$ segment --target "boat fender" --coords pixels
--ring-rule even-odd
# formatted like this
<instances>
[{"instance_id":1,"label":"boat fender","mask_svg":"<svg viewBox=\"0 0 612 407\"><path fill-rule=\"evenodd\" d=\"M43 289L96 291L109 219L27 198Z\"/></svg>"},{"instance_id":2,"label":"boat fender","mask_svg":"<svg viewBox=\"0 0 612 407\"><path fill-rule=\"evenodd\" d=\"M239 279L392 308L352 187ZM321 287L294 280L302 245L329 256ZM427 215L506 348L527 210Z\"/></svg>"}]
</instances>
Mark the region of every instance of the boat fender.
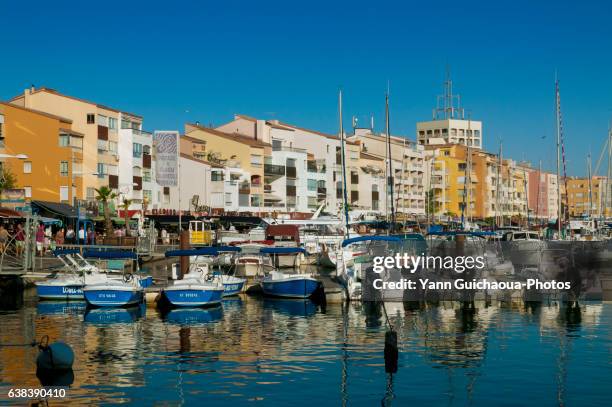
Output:
<instances>
[{"instance_id":1,"label":"boat fender","mask_svg":"<svg viewBox=\"0 0 612 407\"><path fill-rule=\"evenodd\" d=\"M51 370L66 370L71 369L74 361L74 353L71 347L67 344L61 341L49 343L49 336L44 336L41 340L39 347L40 352L39 353L36 362L38 369Z\"/></svg>"}]
</instances>

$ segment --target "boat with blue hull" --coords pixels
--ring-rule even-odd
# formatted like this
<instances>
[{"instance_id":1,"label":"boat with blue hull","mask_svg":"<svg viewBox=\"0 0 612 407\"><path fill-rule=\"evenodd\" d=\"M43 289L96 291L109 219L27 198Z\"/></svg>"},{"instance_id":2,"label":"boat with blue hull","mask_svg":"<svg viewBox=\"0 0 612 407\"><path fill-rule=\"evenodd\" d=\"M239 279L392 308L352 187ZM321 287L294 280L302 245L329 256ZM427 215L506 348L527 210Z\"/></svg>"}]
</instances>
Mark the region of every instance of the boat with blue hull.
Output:
<instances>
[{"instance_id":1,"label":"boat with blue hull","mask_svg":"<svg viewBox=\"0 0 612 407\"><path fill-rule=\"evenodd\" d=\"M224 289L223 297L225 297L237 295L243 291L245 283L246 283L246 279L240 278L234 276L226 275L222 275L221 278Z\"/></svg>"},{"instance_id":2,"label":"boat with blue hull","mask_svg":"<svg viewBox=\"0 0 612 407\"><path fill-rule=\"evenodd\" d=\"M224 286L219 277L209 273L209 262L198 262L197 259L201 257L213 257L219 254L218 249L213 247L204 247L195 249L172 250L165 253L165 257L179 257L183 256L196 258L196 262L190 262L190 269L188 273L184 275L182 279L174 281L173 284L163 289L162 294L169 304L176 307L203 307L217 305L221 303L224 291Z\"/></svg>"},{"instance_id":3,"label":"boat with blue hull","mask_svg":"<svg viewBox=\"0 0 612 407\"><path fill-rule=\"evenodd\" d=\"M124 278L124 280L119 280L108 278L103 282L86 285L83 289L83 293L88 305L96 307L123 307L138 304L144 301L144 288L140 286L139 282L128 274Z\"/></svg>"},{"instance_id":4,"label":"boat with blue hull","mask_svg":"<svg viewBox=\"0 0 612 407\"><path fill-rule=\"evenodd\" d=\"M79 301L84 301L83 287L88 283L92 283L100 281L100 274L98 268L88 263L82 263L76 260L73 256L78 256L77 259L82 259L78 249L56 249L53 253L63 264L63 269L64 273L57 273L51 278L41 281L35 283L38 296L40 300Z\"/></svg>"},{"instance_id":5,"label":"boat with blue hull","mask_svg":"<svg viewBox=\"0 0 612 407\"><path fill-rule=\"evenodd\" d=\"M304 273L289 273L281 272L277 270L273 270L265 275L261 282L262 290L265 295L277 297L290 298L310 298L320 285L319 281L310 274ZM270 255L291 253L308 255L305 249L301 248L278 247L276 248L266 248L261 250L261 253Z\"/></svg>"}]
</instances>

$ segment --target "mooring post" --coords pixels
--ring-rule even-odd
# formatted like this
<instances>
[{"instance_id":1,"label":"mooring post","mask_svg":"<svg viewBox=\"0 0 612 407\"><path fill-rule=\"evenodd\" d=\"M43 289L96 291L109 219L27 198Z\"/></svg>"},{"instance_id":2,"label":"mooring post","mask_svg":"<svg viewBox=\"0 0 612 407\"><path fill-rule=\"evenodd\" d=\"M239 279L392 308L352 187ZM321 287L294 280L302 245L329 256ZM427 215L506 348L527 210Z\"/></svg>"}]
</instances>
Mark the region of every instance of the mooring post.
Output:
<instances>
[{"instance_id":1,"label":"mooring post","mask_svg":"<svg viewBox=\"0 0 612 407\"><path fill-rule=\"evenodd\" d=\"M180 263L178 279L182 279L184 275L188 272L189 268L189 262L190 260L188 256L180 256ZM189 231L185 230L180 230L180 249L183 250L190 249Z\"/></svg>"}]
</instances>

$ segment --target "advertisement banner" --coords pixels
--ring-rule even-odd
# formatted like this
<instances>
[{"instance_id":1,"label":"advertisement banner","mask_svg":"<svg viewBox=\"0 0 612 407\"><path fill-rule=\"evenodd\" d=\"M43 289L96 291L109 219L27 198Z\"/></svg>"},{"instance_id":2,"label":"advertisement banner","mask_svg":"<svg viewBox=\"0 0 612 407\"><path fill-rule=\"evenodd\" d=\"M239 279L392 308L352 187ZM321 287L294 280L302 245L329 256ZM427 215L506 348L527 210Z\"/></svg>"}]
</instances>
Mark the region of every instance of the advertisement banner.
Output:
<instances>
[{"instance_id":1,"label":"advertisement banner","mask_svg":"<svg viewBox=\"0 0 612 407\"><path fill-rule=\"evenodd\" d=\"M156 181L158 185L168 187L173 187L178 185L178 141L179 133L175 131L155 131L153 137L154 146L156 154Z\"/></svg>"}]
</instances>

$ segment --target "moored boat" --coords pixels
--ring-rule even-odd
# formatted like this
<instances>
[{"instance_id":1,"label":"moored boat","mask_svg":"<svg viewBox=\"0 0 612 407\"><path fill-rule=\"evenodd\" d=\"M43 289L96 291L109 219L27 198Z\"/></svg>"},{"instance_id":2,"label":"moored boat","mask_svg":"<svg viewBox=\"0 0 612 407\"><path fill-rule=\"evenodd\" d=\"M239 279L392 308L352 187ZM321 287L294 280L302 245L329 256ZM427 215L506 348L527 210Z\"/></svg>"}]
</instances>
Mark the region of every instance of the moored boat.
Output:
<instances>
[{"instance_id":1,"label":"moored boat","mask_svg":"<svg viewBox=\"0 0 612 407\"><path fill-rule=\"evenodd\" d=\"M163 289L162 294L169 304L176 307L198 307L211 306L220 304L224 291L224 286L221 281L220 277L209 273L209 266L210 262L198 263L191 263L189 272L184 275L182 279L173 281L173 284ZM181 256L194 257L197 259L201 257L216 257L219 253L219 249L212 247L203 247L196 249L174 250L165 253L166 257L174 257Z\"/></svg>"},{"instance_id":2,"label":"moored boat","mask_svg":"<svg viewBox=\"0 0 612 407\"><path fill-rule=\"evenodd\" d=\"M270 272L266 273L261 282L262 290L265 295L277 297L292 298L310 298L320 284L318 280L308 273L289 273L281 272L275 269ZM308 254L305 249L294 247L273 247L260 249L262 254L270 255L289 254L293 255Z\"/></svg>"},{"instance_id":3,"label":"moored boat","mask_svg":"<svg viewBox=\"0 0 612 407\"><path fill-rule=\"evenodd\" d=\"M85 299L89 305L97 307L122 307L141 303L144 299L144 289L140 284L137 278L128 273L124 275L123 280L113 279L107 276L103 276L103 280L93 284L88 284L83 288L83 292Z\"/></svg>"}]
</instances>

